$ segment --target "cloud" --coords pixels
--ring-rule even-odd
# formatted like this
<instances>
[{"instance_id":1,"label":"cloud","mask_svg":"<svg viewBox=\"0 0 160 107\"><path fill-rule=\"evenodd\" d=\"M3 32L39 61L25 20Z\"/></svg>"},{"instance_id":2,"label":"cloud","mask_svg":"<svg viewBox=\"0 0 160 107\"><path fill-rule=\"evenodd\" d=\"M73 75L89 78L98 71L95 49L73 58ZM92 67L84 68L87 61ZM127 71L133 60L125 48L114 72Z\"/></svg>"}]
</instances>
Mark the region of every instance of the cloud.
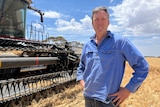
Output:
<instances>
[{"instance_id":1,"label":"cloud","mask_svg":"<svg viewBox=\"0 0 160 107\"><path fill-rule=\"evenodd\" d=\"M84 15L86 16L82 19L80 19L80 21L82 24L83 28L88 29L92 29L92 22L91 18L87 15Z\"/></svg>"},{"instance_id":2,"label":"cloud","mask_svg":"<svg viewBox=\"0 0 160 107\"><path fill-rule=\"evenodd\" d=\"M153 35L152 39L157 39L155 40L160 39L160 37L154 36Z\"/></svg>"},{"instance_id":3,"label":"cloud","mask_svg":"<svg viewBox=\"0 0 160 107\"><path fill-rule=\"evenodd\" d=\"M33 23L32 26L35 27L37 28L35 29L45 29L42 27L44 26L38 23Z\"/></svg>"},{"instance_id":4,"label":"cloud","mask_svg":"<svg viewBox=\"0 0 160 107\"><path fill-rule=\"evenodd\" d=\"M153 1L147 0L124 0L121 4L114 7L110 7L110 9L114 12L112 13L111 14L111 18L117 23L110 25L112 26L111 29L115 28L116 26L116 30L114 31L119 31L121 30L125 32L126 34L135 36L142 35L146 36L151 35L159 35L160 33L160 17L159 10L160 12L159 0L151 0Z\"/></svg>"},{"instance_id":5,"label":"cloud","mask_svg":"<svg viewBox=\"0 0 160 107\"><path fill-rule=\"evenodd\" d=\"M61 19L56 20L55 25L57 26L57 30L60 31L72 31L80 29L82 29L82 27L80 23L79 22L75 22L77 21L73 18L69 21L68 21Z\"/></svg>"},{"instance_id":6,"label":"cloud","mask_svg":"<svg viewBox=\"0 0 160 107\"><path fill-rule=\"evenodd\" d=\"M58 12L49 10L50 11L45 11L44 14L45 12L44 17L49 18L59 18L63 15L59 13Z\"/></svg>"},{"instance_id":7,"label":"cloud","mask_svg":"<svg viewBox=\"0 0 160 107\"><path fill-rule=\"evenodd\" d=\"M91 32L89 33L93 32L91 22L91 18L87 15L82 19L81 19L78 21L75 20L75 18L73 18L69 21L61 19L57 19L55 23L56 26L56 30L60 32L66 33L69 34L67 33L74 34L79 34L77 35L82 34L82 36L84 32L86 35L86 32Z\"/></svg>"},{"instance_id":8,"label":"cloud","mask_svg":"<svg viewBox=\"0 0 160 107\"><path fill-rule=\"evenodd\" d=\"M42 17L49 18L57 18L55 19L60 18L64 15L55 11L49 10L48 10L43 12L44 14L44 16ZM34 15L39 16L39 13L32 11L29 12Z\"/></svg>"}]
</instances>

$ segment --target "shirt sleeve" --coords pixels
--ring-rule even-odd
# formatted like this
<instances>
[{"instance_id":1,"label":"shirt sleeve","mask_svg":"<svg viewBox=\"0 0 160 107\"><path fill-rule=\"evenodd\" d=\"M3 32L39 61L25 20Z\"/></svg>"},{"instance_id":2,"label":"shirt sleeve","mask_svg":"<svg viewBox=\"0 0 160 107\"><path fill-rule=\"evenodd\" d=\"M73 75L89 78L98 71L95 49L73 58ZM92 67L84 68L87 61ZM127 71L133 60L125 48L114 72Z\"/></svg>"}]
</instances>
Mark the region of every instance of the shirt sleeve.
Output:
<instances>
[{"instance_id":1,"label":"shirt sleeve","mask_svg":"<svg viewBox=\"0 0 160 107\"><path fill-rule=\"evenodd\" d=\"M76 81L84 80L83 79L83 74L85 67L85 65L83 59L85 58L83 58L85 54L85 49L83 48L80 60L79 65L77 69L77 76Z\"/></svg>"},{"instance_id":2,"label":"shirt sleeve","mask_svg":"<svg viewBox=\"0 0 160 107\"><path fill-rule=\"evenodd\" d=\"M125 40L124 44L122 49L125 57L127 61L128 61L130 65L133 69L134 71L133 76L130 80L128 84L127 83L126 87L129 91L133 93L137 91L136 90L140 87L142 83L146 78L148 74L149 70L149 66L147 62L140 52L136 49L136 48L129 40Z\"/></svg>"}]
</instances>

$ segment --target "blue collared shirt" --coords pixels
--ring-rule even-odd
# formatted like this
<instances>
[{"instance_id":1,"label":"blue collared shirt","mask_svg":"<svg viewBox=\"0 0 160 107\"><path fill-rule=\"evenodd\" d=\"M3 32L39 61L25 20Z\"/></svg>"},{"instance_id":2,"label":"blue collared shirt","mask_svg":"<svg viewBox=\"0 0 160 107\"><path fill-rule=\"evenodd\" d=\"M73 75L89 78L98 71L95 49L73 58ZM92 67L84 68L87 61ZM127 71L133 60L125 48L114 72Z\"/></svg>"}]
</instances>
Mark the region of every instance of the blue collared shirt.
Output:
<instances>
[{"instance_id":1,"label":"blue collared shirt","mask_svg":"<svg viewBox=\"0 0 160 107\"><path fill-rule=\"evenodd\" d=\"M117 92L120 87L122 80L125 68L125 62L128 61L130 65L133 69L134 71L133 76L125 87L131 92L135 92L140 86L146 77L147 77L149 66L147 62L143 56L129 40L123 37L117 35L113 35L110 31L108 31L106 36L97 47L94 37L89 42L84 45L80 61L79 66L77 70L77 81L82 80L86 81L85 82L84 92L84 96L87 97L99 100L105 102L106 102L107 96L116 92Z\"/></svg>"}]
</instances>

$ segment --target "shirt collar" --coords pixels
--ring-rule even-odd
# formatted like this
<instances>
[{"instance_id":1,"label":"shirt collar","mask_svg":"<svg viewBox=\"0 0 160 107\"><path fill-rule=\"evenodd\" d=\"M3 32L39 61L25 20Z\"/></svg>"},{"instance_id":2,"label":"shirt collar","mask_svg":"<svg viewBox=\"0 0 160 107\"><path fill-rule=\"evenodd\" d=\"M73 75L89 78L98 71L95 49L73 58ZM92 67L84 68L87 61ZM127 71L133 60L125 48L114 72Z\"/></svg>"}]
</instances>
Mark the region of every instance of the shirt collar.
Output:
<instances>
[{"instance_id":1,"label":"shirt collar","mask_svg":"<svg viewBox=\"0 0 160 107\"><path fill-rule=\"evenodd\" d=\"M110 32L112 31L107 31L107 33L105 37L112 37L114 35ZM95 40L96 36L97 35L92 35L94 36L90 37L91 40Z\"/></svg>"}]
</instances>

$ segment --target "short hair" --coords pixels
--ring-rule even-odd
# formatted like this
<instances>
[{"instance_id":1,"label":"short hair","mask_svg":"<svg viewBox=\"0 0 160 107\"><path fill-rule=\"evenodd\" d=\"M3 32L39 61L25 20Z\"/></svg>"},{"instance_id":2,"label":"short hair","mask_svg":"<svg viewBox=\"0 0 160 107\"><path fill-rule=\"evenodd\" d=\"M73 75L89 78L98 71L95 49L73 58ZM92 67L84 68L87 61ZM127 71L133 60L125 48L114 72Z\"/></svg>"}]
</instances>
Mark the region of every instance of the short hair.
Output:
<instances>
[{"instance_id":1,"label":"short hair","mask_svg":"<svg viewBox=\"0 0 160 107\"><path fill-rule=\"evenodd\" d=\"M93 15L99 11L102 10L106 12L109 18L109 14L107 8L103 6L99 6L95 8L92 12L92 21L93 19Z\"/></svg>"}]
</instances>

